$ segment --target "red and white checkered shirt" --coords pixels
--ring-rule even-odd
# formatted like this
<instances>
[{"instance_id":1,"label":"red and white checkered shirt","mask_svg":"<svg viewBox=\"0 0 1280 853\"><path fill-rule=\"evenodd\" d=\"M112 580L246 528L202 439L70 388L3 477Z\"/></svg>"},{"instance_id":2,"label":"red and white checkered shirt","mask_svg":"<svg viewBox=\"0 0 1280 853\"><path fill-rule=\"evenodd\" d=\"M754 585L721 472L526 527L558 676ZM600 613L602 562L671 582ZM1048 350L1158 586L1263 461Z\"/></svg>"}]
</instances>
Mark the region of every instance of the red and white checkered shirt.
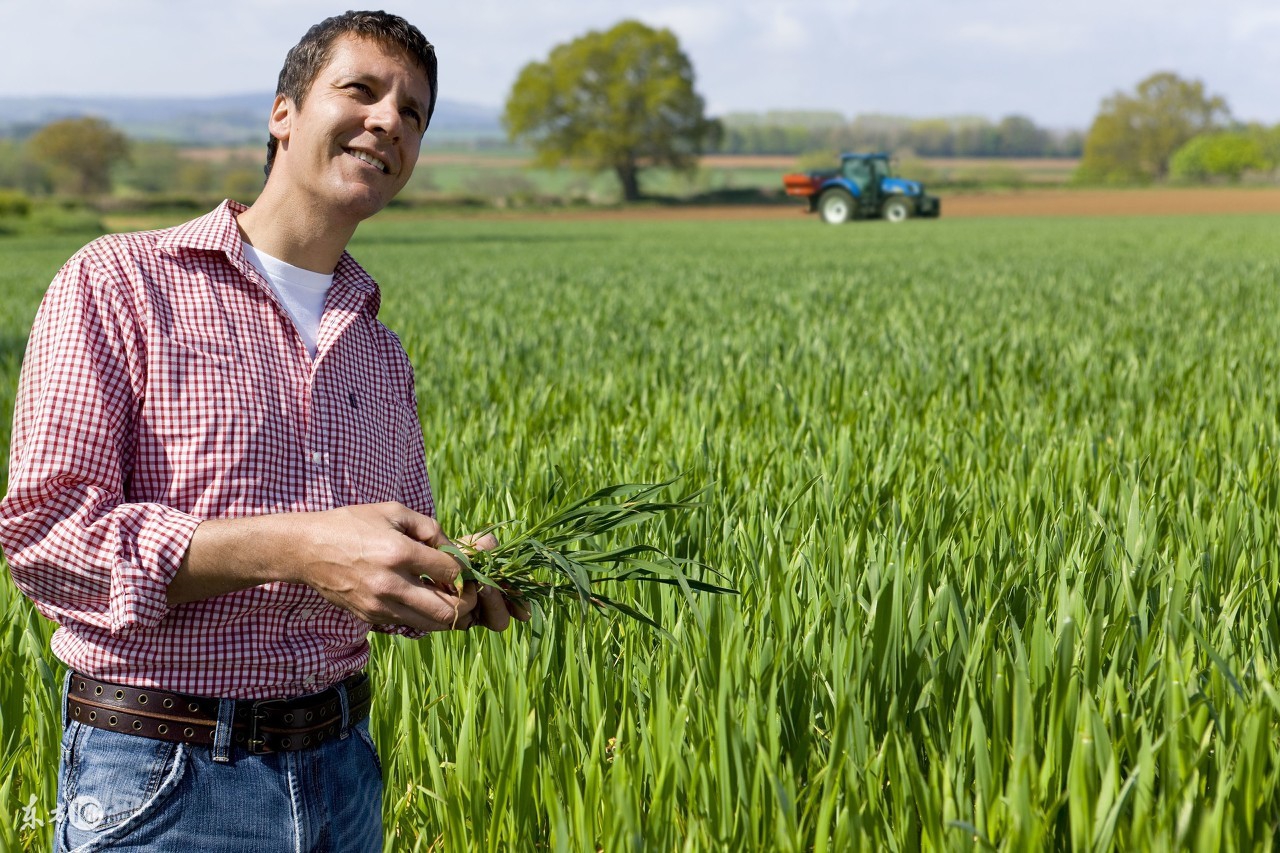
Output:
<instances>
[{"instance_id":1,"label":"red and white checkered shirt","mask_svg":"<svg viewBox=\"0 0 1280 853\"><path fill-rule=\"evenodd\" d=\"M307 585L273 583L170 608L166 590L200 521L397 500L420 512L434 515L410 361L396 336L375 318L381 298L375 281L347 254L339 262L323 313L314 362L272 289L245 259L235 217L246 208L228 201L208 215L173 229L100 238L75 255L55 278L39 309L23 364L15 413L8 494L0 502L0 541L16 583L59 628L51 642L56 656L81 673L112 682L218 697L245 698L285 697L320 690L365 666L369 625L329 603Z\"/></svg>"}]
</instances>

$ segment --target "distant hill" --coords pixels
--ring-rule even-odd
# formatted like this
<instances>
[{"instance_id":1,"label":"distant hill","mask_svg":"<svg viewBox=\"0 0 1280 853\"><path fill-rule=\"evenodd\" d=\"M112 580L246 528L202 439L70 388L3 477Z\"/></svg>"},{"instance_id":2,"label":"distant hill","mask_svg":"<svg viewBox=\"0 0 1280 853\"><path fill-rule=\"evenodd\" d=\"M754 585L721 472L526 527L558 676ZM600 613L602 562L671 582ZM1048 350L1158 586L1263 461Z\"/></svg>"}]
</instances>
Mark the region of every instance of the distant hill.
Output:
<instances>
[{"instance_id":1,"label":"distant hill","mask_svg":"<svg viewBox=\"0 0 1280 853\"><path fill-rule=\"evenodd\" d=\"M24 137L48 122L64 118L90 116L103 118L133 138L170 141L181 144L225 145L259 141L264 137L266 118L274 96L270 92L202 98L149 98L65 97L24 98L0 97L0 137ZM428 135L456 138L504 138L498 108L440 99Z\"/></svg>"}]
</instances>

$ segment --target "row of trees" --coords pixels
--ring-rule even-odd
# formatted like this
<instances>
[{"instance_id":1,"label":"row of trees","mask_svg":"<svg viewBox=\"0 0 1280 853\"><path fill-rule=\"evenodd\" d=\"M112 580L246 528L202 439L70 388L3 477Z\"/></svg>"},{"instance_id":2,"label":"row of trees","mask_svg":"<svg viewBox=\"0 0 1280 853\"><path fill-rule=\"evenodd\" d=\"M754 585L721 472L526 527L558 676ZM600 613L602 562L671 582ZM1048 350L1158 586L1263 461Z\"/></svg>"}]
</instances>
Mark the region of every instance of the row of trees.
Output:
<instances>
[{"instance_id":1,"label":"row of trees","mask_svg":"<svg viewBox=\"0 0 1280 853\"><path fill-rule=\"evenodd\" d=\"M33 195L54 194L85 197L103 196L117 189L140 194L224 195L249 199L260 190L263 180L261 160L248 158L203 159L170 143L132 141L101 118L85 117L55 121L42 127L24 141L0 140L0 189L16 190Z\"/></svg>"},{"instance_id":2,"label":"row of trees","mask_svg":"<svg viewBox=\"0 0 1280 853\"><path fill-rule=\"evenodd\" d=\"M1080 157L1083 147L1083 134L1074 131L1056 132L1038 126L1026 116L1010 115L996 122L980 117L963 117L920 119L879 115L861 115L848 122L840 113L791 113L777 111L763 114L731 114L723 117L724 133L718 151L727 154L802 154L815 151L850 150L910 151L924 157Z\"/></svg>"},{"instance_id":3,"label":"row of trees","mask_svg":"<svg viewBox=\"0 0 1280 853\"><path fill-rule=\"evenodd\" d=\"M1133 93L1118 92L1104 101L1087 134L1055 134L1016 114L993 123L980 119L911 120L881 116L862 116L849 123L836 113L729 115L722 122L705 117L703 99L694 92L692 65L671 33L628 20L606 32L592 32L554 49L546 61L530 63L521 73L508 98L504 120L512 139L531 143L545 165L568 160L596 170L614 170L628 200L639 197L639 170L650 164L692 169L698 154L708 150L747 154L800 154L812 151L867 150L910 151L919 156L1081 156L1078 182L1126 184L1164 180L1238 179L1248 171L1275 171L1280 165L1280 129L1234 124L1224 98L1208 94L1200 81L1187 81L1170 72L1157 73L1140 82Z\"/></svg>"},{"instance_id":4,"label":"row of trees","mask_svg":"<svg viewBox=\"0 0 1280 853\"><path fill-rule=\"evenodd\" d=\"M706 116L703 98L695 92L693 66L671 31L626 20L606 32L594 31L555 48L545 61L529 63L517 76L502 117L512 139L531 145L540 164L554 166L566 162L595 171L613 171L627 200L639 199L641 170L656 165L692 171L704 152L795 154L818 151L859 150L910 151L919 156L1082 156L1078 179L1085 183L1129 183L1169 179L1201 180L1219 177L1238 180L1245 172L1275 170L1280 163L1280 129L1233 124L1225 99L1207 93L1203 85L1163 71L1140 82L1133 93L1119 92L1105 100L1087 135L1055 134L1016 114L995 123L975 118L919 120L869 115L849 121L832 112L737 114L719 120ZM24 143L0 142L10 150L0 150L0 187L91 196L109 192L114 177L136 192L220 193L249 198L262 186L258 162L214 163L180 155L174 148L154 143L140 149L99 118L57 121L39 130Z\"/></svg>"}]
</instances>

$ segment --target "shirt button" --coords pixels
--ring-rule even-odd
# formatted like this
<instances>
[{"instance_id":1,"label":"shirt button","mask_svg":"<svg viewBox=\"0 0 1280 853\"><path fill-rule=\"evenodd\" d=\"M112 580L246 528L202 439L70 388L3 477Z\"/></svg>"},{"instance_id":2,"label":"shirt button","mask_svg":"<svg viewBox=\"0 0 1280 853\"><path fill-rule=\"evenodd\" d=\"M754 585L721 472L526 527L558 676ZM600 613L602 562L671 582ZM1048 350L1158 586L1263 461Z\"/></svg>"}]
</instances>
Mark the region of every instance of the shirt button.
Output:
<instances>
[{"instance_id":1,"label":"shirt button","mask_svg":"<svg viewBox=\"0 0 1280 853\"><path fill-rule=\"evenodd\" d=\"M321 466L323 463L323 454L318 451L312 453L311 459L313 463L317 466Z\"/></svg>"}]
</instances>

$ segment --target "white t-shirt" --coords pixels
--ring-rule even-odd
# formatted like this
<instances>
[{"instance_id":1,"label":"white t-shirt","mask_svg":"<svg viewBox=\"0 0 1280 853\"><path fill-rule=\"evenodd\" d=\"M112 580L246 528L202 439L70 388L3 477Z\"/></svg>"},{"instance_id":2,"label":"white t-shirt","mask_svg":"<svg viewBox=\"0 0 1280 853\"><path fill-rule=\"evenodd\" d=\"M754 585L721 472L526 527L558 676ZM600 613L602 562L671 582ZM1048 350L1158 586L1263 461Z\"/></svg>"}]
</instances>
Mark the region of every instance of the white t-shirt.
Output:
<instances>
[{"instance_id":1,"label":"white t-shirt","mask_svg":"<svg viewBox=\"0 0 1280 853\"><path fill-rule=\"evenodd\" d=\"M316 357L318 332L326 298L333 281L333 274L318 273L291 265L257 250L246 242L242 246L247 261L265 278L293 321L312 359Z\"/></svg>"}]
</instances>

